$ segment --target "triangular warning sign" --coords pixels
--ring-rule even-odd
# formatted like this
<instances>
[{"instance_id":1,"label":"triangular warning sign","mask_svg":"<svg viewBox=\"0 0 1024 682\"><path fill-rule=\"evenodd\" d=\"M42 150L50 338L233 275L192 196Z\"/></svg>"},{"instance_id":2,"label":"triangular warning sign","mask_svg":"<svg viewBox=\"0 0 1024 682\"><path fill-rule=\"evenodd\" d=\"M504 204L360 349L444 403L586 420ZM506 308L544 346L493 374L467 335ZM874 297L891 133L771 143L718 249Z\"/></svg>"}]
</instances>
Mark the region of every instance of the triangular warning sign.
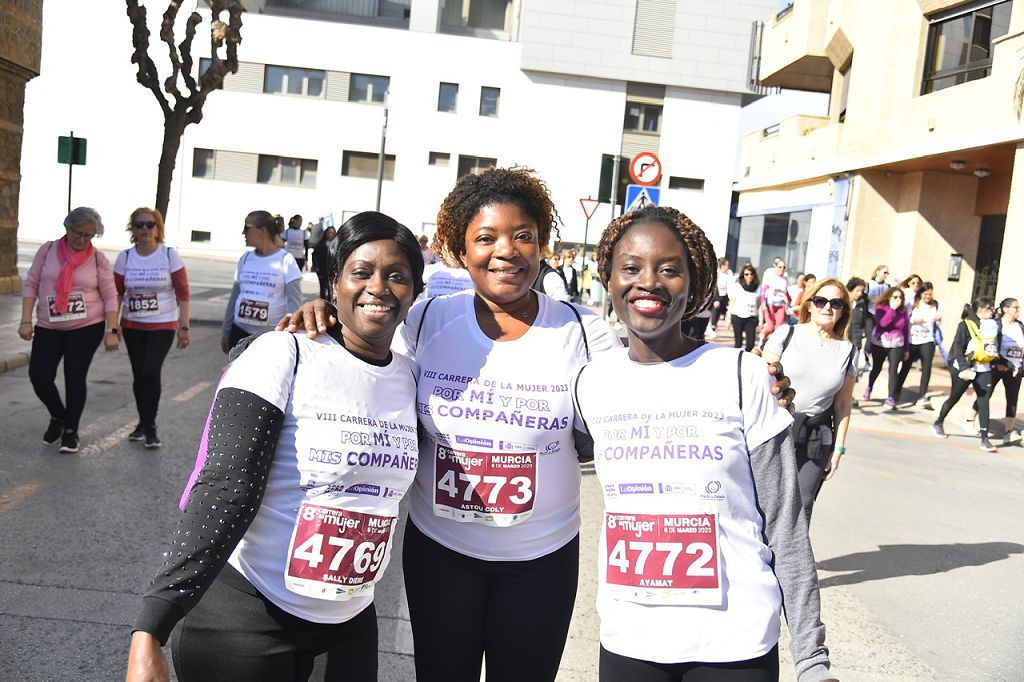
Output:
<instances>
[{"instance_id":1,"label":"triangular warning sign","mask_svg":"<svg viewBox=\"0 0 1024 682\"><path fill-rule=\"evenodd\" d=\"M592 218L600 202L597 200L589 198L585 199L581 197L579 200L587 219Z\"/></svg>"}]
</instances>

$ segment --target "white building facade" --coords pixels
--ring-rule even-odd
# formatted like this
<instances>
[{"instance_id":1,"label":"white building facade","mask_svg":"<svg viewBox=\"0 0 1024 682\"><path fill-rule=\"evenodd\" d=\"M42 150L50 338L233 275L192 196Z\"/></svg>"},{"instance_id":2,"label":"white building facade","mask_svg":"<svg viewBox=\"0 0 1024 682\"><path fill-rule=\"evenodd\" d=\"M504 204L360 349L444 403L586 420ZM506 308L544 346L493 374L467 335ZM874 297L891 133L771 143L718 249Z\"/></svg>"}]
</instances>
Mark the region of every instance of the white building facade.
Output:
<instances>
[{"instance_id":1,"label":"white building facade","mask_svg":"<svg viewBox=\"0 0 1024 682\"><path fill-rule=\"evenodd\" d=\"M547 184L562 218L561 241L583 243L586 223L578 199L597 196L602 155L656 152L663 163L660 203L679 208L705 229L720 252L725 250L742 105L747 99L751 23L773 9L777 0L732 2L647 0L246 0L238 69L206 103L203 122L187 127L178 157L167 218L167 242L186 252L235 257L243 246L241 228L245 214L258 208L311 221L332 214L336 223L375 206L385 91L389 92L385 171L380 208L419 234L432 234L438 207L460 174L493 165L534 167ZM121 4L50 0L45 4L42 73L27 86L18 238L33 241L59 236L67 206L68 167L56 163L56 138L71 132L88 140L88 164L74 167L71 205L93 205L103 215L109 231L102 244L128 243L121 229L134 207L153 204L163 119L151 93L135 83L129 24ZM592 219L585 239L593 246L613 212L605 203ZM208 55L208 22L197 30L196 58ZM163 48L154 31L150 52L156 58ZM163 3L149 2L155 18Z\"/></svg>"}]
</instances>

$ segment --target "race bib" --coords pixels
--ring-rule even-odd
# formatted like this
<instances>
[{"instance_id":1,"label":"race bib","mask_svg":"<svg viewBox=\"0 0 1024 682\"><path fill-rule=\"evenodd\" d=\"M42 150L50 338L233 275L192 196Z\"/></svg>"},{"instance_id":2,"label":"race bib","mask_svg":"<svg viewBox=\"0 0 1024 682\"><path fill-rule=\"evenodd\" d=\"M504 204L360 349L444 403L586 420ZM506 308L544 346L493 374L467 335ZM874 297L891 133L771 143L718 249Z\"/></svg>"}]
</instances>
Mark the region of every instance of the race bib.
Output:
<instances>
[{"instance_id":1,"label":"race bib","mask_svg":"<svg viewBox=\"0 0 1024 682\"><path fill-rule=\"evenodd\" d=\"M128 312L137 317L142 317L155 315L159 313L159 304L156 292L149 292L147 293L133 293L128 295L125 300L125 304Z\"/></svg>"},{"instance_id":2,"label":"race bib","mask_svg":"<svg viewBox=\"0 0 1024 682\"><path fill-rule=\"evenodd\" d=\"M1006 357L1011 360L1024 360L1024 347L1016 346L1011 346L1006 348Z\"/></svg>"},{"instance_id":3,"label":"race bib","mask_svg":"<svg viewBox=\"0 0 1024 682\"><path fill-rule=\"evenodd\" d=\"M654 605L689 605L716 606L722 604L721 569L717 516L713 514L630 514L605 512L606 566L605 587L613 597L625 601Z\"/></svg>"},{"instance_id":4,"label":"race bib","mask_svg":"<svg viewBox=\"0 0 1024 682\"><path fill-rule=\"evenodd\" d=\"M239 321L257 326L266 326L269 322L269 302L265 301L248 299L241 299L238 304L238 312L237 316Z\"/></svg>"},{"instance_id":5,"label":"race bib","mask_svg":"<svg viewBox=\"0 0 1024 682\"><path fill-rule=\"evenodd\" d=\"M390 555L392 532L397 522L396 517L369 514L333 507L302 502L289 546L289 558L285 573L285 585L292 592L315 598L334 601L343 601L362 594L371 595L378 573Z\"/></svg>"},{"instance_id":6,"label":"race bib","mask_svg":"<svg viewBox=\"0 0 1024 682\"><path fill-rule=\"evenodd\" d=\"M505 527L520 524L532 514L537 490L537 452L518 452L496 453L460 451L439 444L436 449L434 483L434 514L461 522L474 522L486 525Z\"/></svg>"},{"instance_id":7,"label":"race bib","mask_svg":"<svg viewBox=\"0 0 1024 682\"><path fill-rule=\"evenodd\" d=\"M86 305L84 299L84 294L80 292L73 292L69 294L66 312L62 314L55 312L55 306L56 296L48 296L48 310L50 322L63 322L87 318Z\"/></svg>"}]
</instances>

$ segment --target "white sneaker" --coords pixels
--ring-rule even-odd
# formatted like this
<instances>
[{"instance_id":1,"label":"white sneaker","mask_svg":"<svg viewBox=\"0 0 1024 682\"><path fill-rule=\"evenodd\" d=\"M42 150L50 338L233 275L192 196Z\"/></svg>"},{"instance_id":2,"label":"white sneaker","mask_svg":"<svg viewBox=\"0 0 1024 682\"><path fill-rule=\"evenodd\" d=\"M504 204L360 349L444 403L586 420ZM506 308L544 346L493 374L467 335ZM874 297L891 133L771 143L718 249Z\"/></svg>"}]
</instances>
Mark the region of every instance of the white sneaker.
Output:
<instances>
[{"instance_id":1,"label":"white sneaker","mask_svg":"<svg viewBox=\"0 0 1024 682\"><path fill-rule=\"evenodd\" d=\"M930 400L930 398L922 398L917 401L915 405L918 408L928 410L932 410L934 409Z\"/></svg>"},{"instance_id":2,"label":"white sneaker","mask_svg":"<svg viewBox=\"0 0 1024 682\"><path fill-rule=\"evenodd\" d=\"M1022 435L1020 431L1010 431L1004 434L1002 441L1004 445L1009 445L1016 441L1019 442L1021 441Z\"/></svg>"},{"instance_id":3,"label":"white sneaker","mask_svg":"<svg viewBox=\"0 0 1024 682\"><path fill-rule=\"evenodd\" d=\"M714 339L717 337L717 333L714 329L710 329L706 335L705 334L705 338L710 339Z\"/></svg>"}]
</instances>

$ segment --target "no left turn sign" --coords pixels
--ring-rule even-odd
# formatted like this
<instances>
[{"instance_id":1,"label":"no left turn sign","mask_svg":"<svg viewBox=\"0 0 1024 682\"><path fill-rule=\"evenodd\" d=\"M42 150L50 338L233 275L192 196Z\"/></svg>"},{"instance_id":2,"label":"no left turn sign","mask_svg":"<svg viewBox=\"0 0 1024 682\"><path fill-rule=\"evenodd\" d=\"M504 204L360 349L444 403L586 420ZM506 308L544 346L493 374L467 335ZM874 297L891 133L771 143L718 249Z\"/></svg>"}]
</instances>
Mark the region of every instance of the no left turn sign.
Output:
<instances>
[{"instance_id":1,"label":"no left turn sign","mask_svg":"<svg viewBox=\"0 0 1024 682\"><path fill-rule=\"evenodd\" d=\"M662 171L661 163L657 155L652 152L641 152L632 159L629 165L629 174L636 184L649 186L656 185L659 181L661 177Z\"/></svg>"}]
</instances>

